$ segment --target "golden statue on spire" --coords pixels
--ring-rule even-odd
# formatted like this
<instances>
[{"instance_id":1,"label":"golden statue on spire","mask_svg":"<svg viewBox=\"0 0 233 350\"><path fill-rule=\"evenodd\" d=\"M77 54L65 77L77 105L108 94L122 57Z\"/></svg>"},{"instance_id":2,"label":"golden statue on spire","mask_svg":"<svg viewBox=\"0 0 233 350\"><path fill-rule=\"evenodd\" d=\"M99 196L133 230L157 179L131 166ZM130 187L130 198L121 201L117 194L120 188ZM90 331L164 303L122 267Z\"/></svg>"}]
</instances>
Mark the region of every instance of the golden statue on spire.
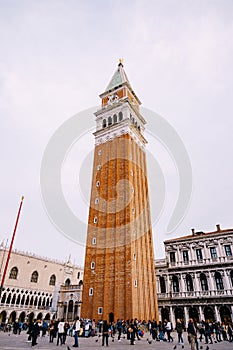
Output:
<instances>
[{"instance_id":1,"label":"golden statue on spire","mask_svg":"<svg viewBox=\"0 0 233 350\"><path fill-rule=\"evenodd\" d=\"M119 58L119 65L122 65L123 66L124 59L123 58Z\"/></svg>"}]
</instances>

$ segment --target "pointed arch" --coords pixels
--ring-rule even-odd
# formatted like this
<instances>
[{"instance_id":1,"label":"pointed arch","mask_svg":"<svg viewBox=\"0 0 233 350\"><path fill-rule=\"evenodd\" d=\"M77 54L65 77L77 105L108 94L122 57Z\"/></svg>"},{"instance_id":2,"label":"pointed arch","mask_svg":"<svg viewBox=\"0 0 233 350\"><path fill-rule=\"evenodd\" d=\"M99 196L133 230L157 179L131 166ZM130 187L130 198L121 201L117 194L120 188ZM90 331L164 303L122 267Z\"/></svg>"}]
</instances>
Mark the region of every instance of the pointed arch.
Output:
<instances>
[{"instance_id":1,"label":"pointed arch","mask_svg":"<svg viewBox=\"0 0 233 350\"><path fill-rule=\"evenodd\" d=\"M38 282L38 279L39 275L37 271L33 271L33 272L31 276L31 282L36 283Z\"/></svg>"},{"instance_id":2,"label":"pointed arch","mask_svg":"<svg viewBox=\"0 0 233 350\"><path fill-rule=\"evenodd\" d=\"M186 274L186 288L188 292L189 290L189 292L194 290L193 286L193 282L192 278L190 274Z\"/></svg>"},{"instance_id":3,"label":"pointed arch","mask_svg":"<svg viewBox=\"0 0 233 350\"><path fill-rule=\"evenodd\" d=\"M200 279L201 287L202 291L208 291L208 285L207 278L205 274L206 273L201 273L200 275Z\"/></svg>"},{"instance_id":4,"label":"pointed arch","mask_svg":"<svg viewBox=\"0 0 233 350\"><path fill-rule=\"evenodd\" d=\"M18 275L18 269L15 265L11 270L9 275L9 279L17 279Z\"/></svg>"},{"instance_id":5,"label":"pointed arch","mask_svg":"<svg viewBox=\"0 0 233 350\"><path fill-rule=\"evenodd\" d=\"M51 275L50 278L49 285L55 286L56 282L56 278L55 274Z\"/></svg>"}]
</instances>

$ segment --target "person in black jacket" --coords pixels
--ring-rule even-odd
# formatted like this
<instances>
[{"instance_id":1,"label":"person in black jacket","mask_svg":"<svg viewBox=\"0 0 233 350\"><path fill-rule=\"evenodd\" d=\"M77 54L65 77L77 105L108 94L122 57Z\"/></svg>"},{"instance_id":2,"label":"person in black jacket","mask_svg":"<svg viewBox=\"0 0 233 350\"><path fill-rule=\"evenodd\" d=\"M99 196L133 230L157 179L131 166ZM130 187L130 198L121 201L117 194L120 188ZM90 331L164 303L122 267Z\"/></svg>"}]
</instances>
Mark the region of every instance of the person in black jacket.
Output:
<instances>
[{"instance_id":1,"label":"person in black jacket","mask_svg":"<svg viewBox=\"0 0 233 350\"><path fill-rule=\"evenodd\" d=\"M189 321L187 331L189 339L191 346L191 350L196 350L196 346L197 334L196 328L194 324L194 322L192 318L190 318Z\"/></svg>"},{"instance_id":2,"label":"person in black jacket","mask_svg":"<svg viewBox=\"0 0 233 350\"><path fill-rule=\"evenodd\" d=\"M102 334L102 345L103 347L105 342L106 342L106 346L108 346L109 329L109 325L106 320L103 321Z\"/></svg>"},{"instance_id":3,"label":"person in black jacket","mask_svg":"<svg viewBox=\"0 0 233 350\"><path fill-rule=\"evenodd\" d=\"M40 333L40 325L39 327L40 320L36 320L33 325L32 328L31 334L32 342L32 346L38 345L37 344L37 338Z\"/></svg>"}]
</instances>

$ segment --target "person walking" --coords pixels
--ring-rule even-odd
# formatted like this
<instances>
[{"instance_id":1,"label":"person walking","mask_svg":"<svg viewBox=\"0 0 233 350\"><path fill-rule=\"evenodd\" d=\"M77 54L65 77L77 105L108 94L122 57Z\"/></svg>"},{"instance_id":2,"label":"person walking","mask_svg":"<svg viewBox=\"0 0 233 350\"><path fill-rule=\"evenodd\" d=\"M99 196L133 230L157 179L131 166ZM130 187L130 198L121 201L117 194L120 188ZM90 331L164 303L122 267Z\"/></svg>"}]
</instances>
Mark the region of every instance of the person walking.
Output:
<instances>
[{"instance_id":1,"label":"person walking","mask_svg":"<svg viewBox=\"0 0 233 350\"><path fill-rule=\"evenodd\" d=\"M173 342L173 337L171 335L172 330L172 326L170 321L165 320L166 324L165 323L165 328L167 335L167 339L168 337L167 341L169 342Z\"/></svg>"},{"instance_id":2,"label":"person walking","mask_svg":"<svg viewBox=\"0 0 233 350\"><path fill-rule=\"evenodd\" d=\"M38 345L37 344L37 338L40 333L40 328L39 324L40 320L36 320L33 325L32 328L31 334L32 346Z\"/></svg>"},{"instance_id":3,"label":"person walking","mask_svg":"<svg viewBox=\"0 0 233 350\"><path fill-rule=\"evenodd\" d=\"M191 346L191 350L196 350L196 345L197 333L196 328L194 324L194 322L192 318L190 318L189 321L187 331L189 339Z\"/></svg>"},{"instance_id":4,"label":"person walking","mask_svg":"<svg viewBox=\"0 0 233 350\"><path fill-rule=\"evenodd\" d=\"M79 317L75 317L77 318L75 319L73 324L74 334L74 338L75 342L73 346L74 347L79 347L78 341L78 337L80 332L80 325L81 327Z\"/></svg>"},{"instance_id":5,"label":"person walking","mask_svg":"<svg viewBox=\"0 0 233 350\"><path fill-rule=\"evenodd\" d=\"M54 338L54 321L52 320L49 326L49 342L52 343Z\"/></svg>"},{"instance_id":6,"label":"person walking","mask_svg":"<svg viewBox=\"0 0 233 350\"><path fill-rule=\"evenodd\" d=\"M184 343L182 334L183 332L183 325L180 319L177 319L176 325L176 329L178 336L178 342L179 344L183 344Z\"/></svg>"},{"instance_id":7,"label":"person walking","mask_svg":"<svg viewBox=\"0 0 233 350\"><path fill-rule=\"evenodd\" d=\"M106 320L103 321L102 334L102 345L103 347L105 342L106 342L106 346L108 346L109 329L109 326Z\"/></svg>"},{"instance_id":8,"label":"person walking","mask_svg":"<svg viewBox=\"0 0 233 350\"><path fill-rule=\"evenodd\" d=\"M121 341L122 327L122 320L120 319L117 320L117 325L118 337L118 341Z\"/></svg>"},{"instance_id":9,"label":"person walking","mask_svg":"<svg viewBox=\"0 0 233 350\"><path fill-rule=\"evenodd\" d=\"M63 343L63 339L64 329L65 324L64 319L60 319L62 320L58 323L58 329L57 344L58 347L59 343L59 339L62 346Z\"/></svg>"}]
</instances>

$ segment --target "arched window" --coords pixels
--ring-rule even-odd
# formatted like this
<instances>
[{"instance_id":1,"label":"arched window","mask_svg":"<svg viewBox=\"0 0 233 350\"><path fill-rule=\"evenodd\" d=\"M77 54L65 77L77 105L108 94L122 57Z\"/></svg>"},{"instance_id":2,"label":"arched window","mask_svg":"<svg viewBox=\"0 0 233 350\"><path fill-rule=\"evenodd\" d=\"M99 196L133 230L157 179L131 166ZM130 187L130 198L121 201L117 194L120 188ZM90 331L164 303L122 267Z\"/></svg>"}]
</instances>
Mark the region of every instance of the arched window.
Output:
<instances>
[{"instance_id":1,"label":"arched window","mask_svg":"<svg viewBox=\"0 0 233 350\"><path fill-rule=\"evenodd\" d=\"M49 285L55 286L56 281L56 277L53 273L53 275L51 275L49 283Z\"/></svg>"},{"instance_id":2,"label":"arched window","mask_svg":"<svg viewBox=\"0 0 233 350\"><path fill-rule=\"evenodd\" d=\"M215 281L217 290L223 290L224 288L224 287L221 275L219 272L215 272Z\"/></svg>"},{"instance_id":3,"label":"arched window","mask_svg":"<svg viewBox=\"0 0 233 350\"><path fill-rule=\"evenodd\" d=\"M8 294L4 293L2 299L1 298L1 303L5 303L6 299L6 295Z\"/></svg>"},{"instance_id":4,"label":"arched window","mask_svg":"<svg viewBox=\"0 0 233 350\"><path fill-rule=\"evenodd\" d=\"M36 283L38 282L38 272L36 271L34 271L31 276L31 282Z\"/></svg>"},{"instance_id":5,"label":"arched window","mask_svg":"<svg viewBox=\"0 0 233 350\"><path fill-rule=\"evenodd\" d=\"M14 294L11 301L11 304L15 304L16 298L16 294Z\"/></svg>"},{"instance_id":6,"label":"arched window","mask_svg":"<svg viewBox=\"0 0 233 350\"><path fill-rule=\"evenodd\" d=\"M106 119L104 119L102 125L103 128L106 128Z\"/></svg>"},{"instance_id":7,"label":"arched window","mask_svg":"<svg viewBox=\"0 0 233 350\"><path fill-rule=\"evenodd\" d=\"M73 300L70 300L68 304L68 312L71 312L72 314L73 310Z\"/></svg>"},{"instance_id":8,"label":"arched window","mask_svg":"<svg viewBox=\"0 0 233 350\"><path fill-rule=\"evenodd\" d=\"M17 298L16 303L18 306L20 303L20 297L21 299L20 293Z\"/></svg>"},{"instance_id":9,"label":"arched window","mask_svg":"<svg viewBox=\"0 0 233 350\"><path fill-rule=\"evenodd\" d=\"M9 275L9 279L17 279L18 273L18 269L16 266L12 268Z\"/></svg>"},{"instance_id":10,"label":"arched window","mask_svg":"<svg viewBox=\"0 0 233 350\"><path fill-rule=\"evenodd\" d=\"M231 270L230 275L231 285L233 288L233 270Z\"/></svg>"},{"instance_id":11,"label":"arched window","mask_svg":"<svg viewBox=\"0 0 233 350\"><path fill-rule=\"evenodd\" d=\"M29 298L30 300L29 296L30 295L28 295L25 302L25 305L28 305L29 303Z\"/></svg>"},{"instance_id":12,"label":"arched window","mask_svg":"<svg viewBox=\"0 0 233 350\"><path fill-rule=\"evenodd\" d=\"M121 112L119 112L119 121L122 121L123 119L123 113Z\"/></svg>"},{"instance_id":13,"label":"arched window","mask_svg":"<svg viewBox=\"0 0 233 350\"><path fill-rule=\"evenodd\" d=\"M200 279L201 287L202 291L208 291L208 284L206 276L204 273L201 273L200 275Z\"/></svg>"},{"instance_id":14,"label":"arched window","mask_svg":"<svg viewBox=\"0 0 233 350\"><path fill-rule=\"evenodd\" d=\"M172 278L173 293L174 292L176 293L179 292L179 283L178 278L175 274Z\"/></svg>"},{"instance_id":15,"label":"arched window","mask_svg":"<svg viewBox=\"0 0 233 350\"><path fill-rule=\"evenodd\" d=\"M112 124L112 117L108 117L108 126L111 126Z\"/></svg>"},{"instance_id":16,"label":"arched window","mask_svg":"<svg viewBox=\"0 0 233 350\"><path fill-rule=\"evenodd\" d=\"M160 276L160 287L161 293L166 293L166 286L164 277Z\"/></svg>"},{"instance_id":17,"label":"arched window","mask_svg":"<svg viewBox=\"0 0 233 350\"><path fill-rule=\"evenodd\" d=\"M115 113L113 116L113 122L114 124L117 123L117 115Z\"/></svg>"},{"instance_id":18,"label":"arched window","mask_svg":"<svg viewBox=\"0 0 233 350\"><path fill-rule=\"evenodd\" d=\"M65 286L70 286L71 281L70 280L68 277L65 282Z\"/></svg>"},{"instance_id":19,"label":"arched window","mask_svg":"<svg viewBox=\"0 0 233 350\"><path fill-rule=\"evenodd\" d=\"M10 304L11 302L11 293L9 293L6 301L6 304Z\"/></svg>"},{"instance_id":20,"label":"arched window","mask_svg":"<svg viewBox=\"0 0 233 350\"><path fill-rule=\"evenodd\" d=\"M193 291L193 283L192 278L190 274L187 274L186 277L186 285L187 291Z\"/></svg>"}]
</instances>

